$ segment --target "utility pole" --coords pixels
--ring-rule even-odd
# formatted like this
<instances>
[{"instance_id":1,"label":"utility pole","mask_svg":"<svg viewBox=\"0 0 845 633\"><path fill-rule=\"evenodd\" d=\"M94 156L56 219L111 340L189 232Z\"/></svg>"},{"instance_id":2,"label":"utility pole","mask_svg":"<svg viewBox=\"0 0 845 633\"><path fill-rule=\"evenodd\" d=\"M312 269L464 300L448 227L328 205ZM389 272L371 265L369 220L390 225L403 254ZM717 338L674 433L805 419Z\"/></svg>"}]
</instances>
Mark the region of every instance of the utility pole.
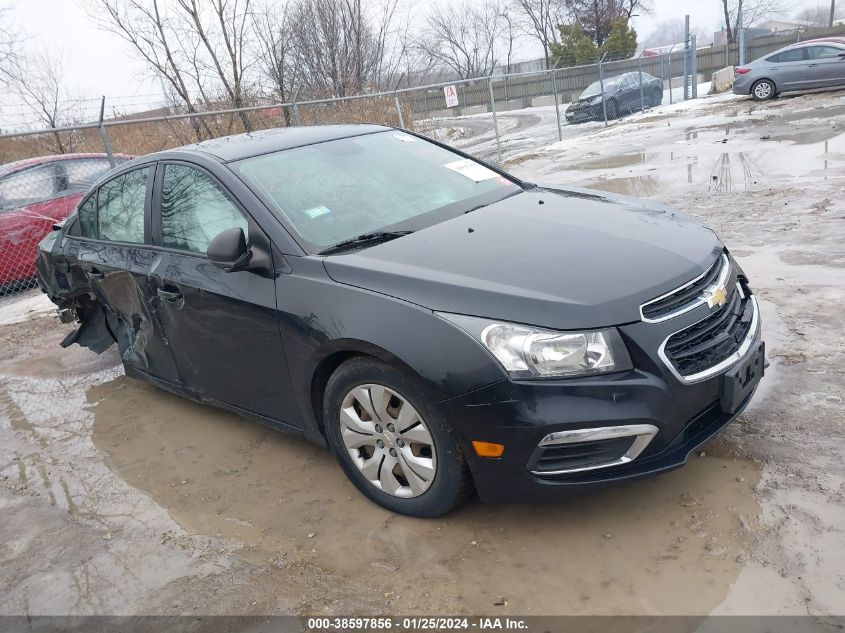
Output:
<instances>
[{"instance_id":1,"label":"utility pole","mask_svg":"<svg viewBox=\"0 0 845 633\"><path fill-rule=\"evenodd\" d=\"M836 0L831 0L831 4L829 20L829 26L833 28L835 16L835 10Z\"/></svg>"}]
</instances>

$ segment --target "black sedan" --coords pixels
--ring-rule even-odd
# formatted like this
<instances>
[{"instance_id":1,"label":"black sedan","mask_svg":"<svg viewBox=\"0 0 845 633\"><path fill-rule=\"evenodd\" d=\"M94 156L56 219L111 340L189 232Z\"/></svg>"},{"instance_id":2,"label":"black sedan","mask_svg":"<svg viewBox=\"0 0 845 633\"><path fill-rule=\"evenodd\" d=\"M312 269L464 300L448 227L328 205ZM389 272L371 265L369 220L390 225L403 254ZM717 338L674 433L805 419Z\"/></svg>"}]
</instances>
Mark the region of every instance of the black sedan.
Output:
<instances>
[{"instance_id":1,"label":"black sedan","mask_svg":"<svg viewBox=\"0 0 845 633\"><path fill-rule=\"evenodd\" d=\"M663 98L663 81L649 74L637 72L632 72L603 79L603 90L601 81L594 82L583 91L577 100L568 106L565 112L565 117L568 123L578 123L589 121L604 120L606 111L606 119L611 120L630 113L659 105ZM601 101L604 93L604 107Z\"/></svg>"},{"instance_id":2,"label":"black sedan","mask_svg":"<svg viewBox=\"0 0 845 633\"><path fill-rule=\"evenodd\" d=\"M647 202L590 191L544 187L523 181L422 136L379 126L332 126L272 130L213 140L132 160L96 184L68 221L40 243L39 282L67 322L77 320L80 327L64 340L101 352L116 342L126 373L197 401L223 407L260 422L328 445L353 483L372 500L394 511L417 516L437 516L453 508L474 488L482 499L498 501L550 498L681 467L690 452L721 429L748 403L764 371L758 304L744 274L713 232L685 214Z\"/></svg>"}]
</instances>

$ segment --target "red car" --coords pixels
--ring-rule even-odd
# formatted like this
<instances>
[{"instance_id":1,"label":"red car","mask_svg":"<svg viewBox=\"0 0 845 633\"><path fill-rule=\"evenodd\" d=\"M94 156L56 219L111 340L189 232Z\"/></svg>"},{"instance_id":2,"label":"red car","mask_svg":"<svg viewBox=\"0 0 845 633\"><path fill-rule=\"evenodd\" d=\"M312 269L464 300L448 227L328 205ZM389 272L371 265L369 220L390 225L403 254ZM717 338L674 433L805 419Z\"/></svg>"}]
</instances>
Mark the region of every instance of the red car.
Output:
<instances>
[{"instance_id":1,"label":"red car","mask_svg":"<svg viewBox=\"0 0 845 633\"><path fill-rule=\"evenodd\" d=\"M91 154L54 155L22 160L0 166L0 295L32 286L36 274L35 261L38 243L51 229L54 223L65 219L72 211L83 195L97 179L111 169L107 154ZM125 155L115 155L115 161L120 164L133 157Z\"/></svg>"}]
</instances>

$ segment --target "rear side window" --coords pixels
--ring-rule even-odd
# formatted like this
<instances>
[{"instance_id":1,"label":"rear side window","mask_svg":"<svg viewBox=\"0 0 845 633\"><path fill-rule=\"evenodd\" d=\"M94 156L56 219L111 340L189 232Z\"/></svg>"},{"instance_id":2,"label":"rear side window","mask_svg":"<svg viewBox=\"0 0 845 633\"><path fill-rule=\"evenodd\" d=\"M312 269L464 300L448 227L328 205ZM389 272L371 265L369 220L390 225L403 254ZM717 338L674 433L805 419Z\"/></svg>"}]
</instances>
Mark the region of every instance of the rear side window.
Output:
<instances>
[{"instance_id":1,"label":"rear side window","mask_svg":"<svg viewBox=\"0 0 845 633\"><path fill-rule=\"evenodd\" d=\"M63 194L58 191L60 184L56 176L55 167L53 163L43 165L26 169L8 176L0 180L0 210L14 209L49 200Z\"/></svg>"},{"instance_id":2,"label":"rear side window","mask_svg":"<svg viewBox=\"0 0 845 633\"><path fill-rule=\"evenodd\" d=\"M162 246L205 254L210 241L224 230L235 227L241 227L246 235L248 226L246 219L213 179L200 170L185 165L167 164L165 168L162 186L161 205Z\"/></svg>"},{"instance_id":3,"label":"rear side window","mask_svg":"<svg viewBox=\"0 0 845 633\"><path fill-rule=\"evenodd\" d=\"M64 181L65 188L70 192L86 191L102 176L112 168L107 158L84 158L61 161L57 164L57 171Z\"/></svg>"},{"instance_id":4,"label":"rear side window","mask_svg":"<svg viewBox=\"0 0 845 633\"><path fill-rule=\"evenodd\" d=\"M784 51L768 59L769 61L773 61L777 63L803 61L804 57L804 48L798 48Z\"/></svg>"},{"instance_id":5,"label":"rear side window","mask_svg":"<svg viewBox=\"0 0 845 633\"><path fill-rule=\"evenodd\" d=\"M103 240L133 243L144 243L144 211L148 177L151 168L147 167L125 173L101 185L97 197L99 239Z\"/></svg>"},{"instance_id":6,"label":"rear side window","mask_svg":"<svg viewBox=\"0 0 845 633\"><path fill-rule=\"evenodd\" d=\"M97 230L96 209L96 195L92 195L79 206L77 214L78 215L79 233L82 237L94 238L95 240L98 236Z\"/></svg>"},{"instance_id":7,"label":"rear side window","mask_svg":"<svg viewBox=\"0 0 845 633\"><path fill-rule=\"evenodd\" d=\"M815 60L837 58L840 54L845 53L845 49L837 48L833 46L812 46L807 48L808 59Z\"/></svg>"}]
</instances>

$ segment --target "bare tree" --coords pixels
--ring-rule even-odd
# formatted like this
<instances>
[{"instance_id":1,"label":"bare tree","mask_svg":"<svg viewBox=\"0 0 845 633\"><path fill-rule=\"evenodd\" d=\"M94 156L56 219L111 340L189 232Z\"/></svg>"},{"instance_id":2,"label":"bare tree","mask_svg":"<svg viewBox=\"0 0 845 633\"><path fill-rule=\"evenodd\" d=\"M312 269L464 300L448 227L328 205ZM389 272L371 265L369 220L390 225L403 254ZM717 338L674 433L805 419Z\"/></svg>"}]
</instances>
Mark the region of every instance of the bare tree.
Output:
<instances>
[{"instance_id":1,"label":"bare tree","mask_svg":"<svg viewBox=\"0 0 845 633\"><path fill-rule=\"evenodd\" d=\"M550 62L550 44L558 42L559 31L557 27L567 21L567 11L563 0L513 0L512 5L521 29L527 34L538 41L543 49L546 66L548 70Z\"/></svg>"},{"instance_id":2,"label":"bare tree","mask_svg":"<svg viewBox=\"0 0 845 633\"><path fill-rule=\"evenodd\" d=\"M512 31L508 42L508 23L505 3L501 0L485 0L479 2L462 1L435 6L427 16L425 29L418 45L434 63L449 68L461 78L470 78L488 75L497 64L499 48L503 45L510 50L512 43Z\"/></svg>"},{"instance_id":3,"label":"bare tree","mask_svg":"<svg viewBox=\"0 0 845 633\"><path fill-rule=\"evenodd\" d=\"M364 6L361 0L298 0L291 10L294 51L303 82L313 94L337 96L341 97L361 93L370 86L382 86L399 67L400 62L397 53L401 53L401 46L397 49L393 35L394 22L399 0L385 0L373 10L373 6Z\"/></svg>"},{"instance_id":4,"label":"bare tree","mask_svg":"<svg viewBox=\"0 0 845 633\"><path fill-rule=\"evenodd\" d=\"M269 0L255 11L252 18L256 37L260 53L258 57L260 71L269 81L275 96L282 102L288 102L296 93L300 75L294 48L295 36L287 4L278 4Z\"/></svg>"},{"instance_id":5,"label":"bare tree","mask_svg":"<svg viewBox=\"0 0 845 633\"><path fill-rule=\"evenodd\" d=\"M203 0L201 7L196 0L176 0L188 37L198 38L201 45L194 47L189 57L196 85L204 91L207 100L211 98L205 85L208 76L214 77L214 83L221 85L225 96L233 108L243 108L246 90L245 80L246 72L252 61L247 55L250 20L250 0ZM242 112L240 116L244 129L249 132L252 128L247 114Z\"/></svg>"},{"instance_id":6,"label":"bare tree","mask_svg":"<svg viewBox=\"0 0 845 633\"><path fill-rule=\"evenodd\" d=\"M722 5L727 42L732 44L736 41L739 28L748 28L769 17L783 13L787 7L785 0L720 0Z\"/></svg>"},{"instance_id":7,"label":"bare tree","mask_svg":"<svg viewBox=\"0 0 845 633\"><path fill-rule=\"evenodd\" d=\"M90 14L97 25L119 36L132 47L136 54L165 85L170 93L178 97L188 113L198 112L193 91L189 85L190 78L181 62L181 44L177 33L173 30L170 17L165 11L160 0L90 0ZM200 116L189 119L198 140L212 136L210 130Z\"/></svg>"},{"instance_id":8,"label":"bare tree","mask_svg":"<svg viewBox=\"0 0 845 633\"><path fill-rule=\"evenodd\" d=\"M20 41L19 35L11 19L11 6L0 6L0 85L9 81L18 59L18 48Z\"/></svg>"},{"instance_id":9,"label":"bare tree","mask_svg":"<svg viewBox=\"0 0 845 633\"><path fill-rule=\"evenodd\" d=\"M82 113L78 96L73 95L64 80L64 70L68 61L62 56L53 56L44 53L33 56L18 57L7 75L10 91L46 128L54 130L72 125L80 122ZM53 153L67 153L74 150L74 135L56 131L51 134L51 146L48 150Z\"/></svg>"},{"instance_id":10,"label":"bare tree","mask_svg":"<svg viewBox=\"0 0 845 633\"><path fill-rule=\"evenodd\" d=\"M684 20L679 18L673 19L669 18L656 23L652 29L640 42L643 48L649 48L665 46L684 42L685 30ZM702 27L696 29L691 27L691 32L696 35L697 42L703 44L712 41L712 32Z\"/></svg>"},{"instance_id":11,"label":"bare tree","mask_svg":"<svg viewBox=\"0 0 845 633\"><path fill-rule=\"evenodd\" d=\"M831 0L830 5L824 4L806 8L802 10L795 15L795 19L806 22L812 26L820 27L833 26L833 22L838 19L845 17L845 7L836 7L836 0Z\"/></svg>"},{"instance_id":12,"label":"bare tree","mask_svg":"<svg viewBox=\"0 0 845 633\"><path fill-rule=\"evenodd\" d=\"M648 13L651 9L651 0L565 0L565 5L575 22L580 25L583 29L599 47L603 44L612 30L614 22L621 19L628 20L638 11Z\"/></svg>"}]
</instances>

